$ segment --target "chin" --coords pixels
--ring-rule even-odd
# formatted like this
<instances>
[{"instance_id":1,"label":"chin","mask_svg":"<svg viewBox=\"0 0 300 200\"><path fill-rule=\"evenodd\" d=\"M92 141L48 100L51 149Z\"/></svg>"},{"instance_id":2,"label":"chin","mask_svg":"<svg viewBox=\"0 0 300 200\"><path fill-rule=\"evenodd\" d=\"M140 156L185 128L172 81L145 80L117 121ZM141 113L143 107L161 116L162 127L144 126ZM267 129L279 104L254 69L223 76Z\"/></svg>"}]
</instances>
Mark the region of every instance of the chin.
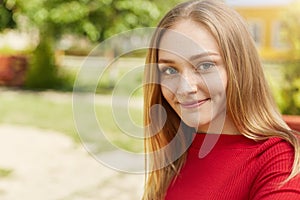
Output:
<instances>
[{"instance_id":1,"label":"chin","mask_svg":"<svg viewBox=\"0 0 300 200\"><path fill-rule=\"evenodd\" d=\"M210 120L204 120L206 121L202 120L204 121L200 120L202 121L198 120L184 120L184 123L190 127L195 128L195 130L206 130L210 123Z\"/></svg>"}]
</instances>

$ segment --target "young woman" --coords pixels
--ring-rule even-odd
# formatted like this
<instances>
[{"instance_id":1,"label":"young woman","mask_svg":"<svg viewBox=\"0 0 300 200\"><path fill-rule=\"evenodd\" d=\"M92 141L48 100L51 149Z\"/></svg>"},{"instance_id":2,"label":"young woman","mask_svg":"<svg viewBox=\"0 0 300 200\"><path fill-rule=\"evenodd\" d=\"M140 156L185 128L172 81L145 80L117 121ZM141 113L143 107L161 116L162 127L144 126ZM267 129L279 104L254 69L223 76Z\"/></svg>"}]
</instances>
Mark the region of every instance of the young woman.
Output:
<instances>
[{"instance_id":1,"label":"young woman","mask_svg":"<svg viewBox=\"0 0 300 200\"><path fill-rule=\"evenodd\" d=\"M180 4L170 11L161 21L153 37L147 58L145 70L145 104L146 146L147 180L143 200L161 199L242 200L249 199L253 200L300 199L300 152L298 134L286 125L276 107L266 82L258 54L253 41L242 19L234 10L217 0L206 0L202 1L191 1Z\"/></svg>"}]
</instances>

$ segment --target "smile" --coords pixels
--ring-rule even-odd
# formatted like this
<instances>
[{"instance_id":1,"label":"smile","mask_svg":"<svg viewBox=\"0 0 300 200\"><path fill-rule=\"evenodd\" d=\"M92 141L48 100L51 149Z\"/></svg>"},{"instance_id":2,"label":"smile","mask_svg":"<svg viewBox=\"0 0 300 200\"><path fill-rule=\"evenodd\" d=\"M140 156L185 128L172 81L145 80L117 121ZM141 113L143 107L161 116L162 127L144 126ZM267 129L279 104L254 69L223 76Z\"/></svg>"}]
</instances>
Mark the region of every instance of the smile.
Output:
<instances>
[{"instance_id":1,"label":"smile","mask_svg":"<svg viewBox=\"0 0 300 200\"><path fill-rule=\"evenodd\" d=\"M210 100L210 98L206 98L208 99L199 100L199 101L183 102L179 102L180 106L183 108L189 109L194 108L196 108L200 106Z\"/></svg>"}]
</instances>

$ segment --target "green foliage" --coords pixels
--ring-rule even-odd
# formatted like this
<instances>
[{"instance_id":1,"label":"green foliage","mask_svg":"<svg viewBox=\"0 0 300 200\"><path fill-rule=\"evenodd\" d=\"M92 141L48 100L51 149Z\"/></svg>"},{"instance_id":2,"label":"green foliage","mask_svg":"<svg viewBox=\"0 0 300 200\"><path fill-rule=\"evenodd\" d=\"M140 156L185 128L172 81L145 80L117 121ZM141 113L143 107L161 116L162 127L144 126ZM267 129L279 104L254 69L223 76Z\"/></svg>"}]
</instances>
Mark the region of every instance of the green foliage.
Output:
<instances>
[{"instance_id":1,"label":"green foliage","mask_svg":"<svg viewBox=\"0 0 300 200\"><path fill-rule=\"evenodd\" d=\"M42 29L53 30L49 32L58 36L64 33L69 33L87 36L93 41L101 41L113 35L133 28L155 26L162 15L181 0L172 0L166 1L162 4L159 0L101 0L50 0L7 0L9 7L13 7L13 16L16 21L19 19L23 18L22 22L25 22L29 25L37 27L40 31Z\"/></svg>"},{"instance_id":2,"label":"green foliage","mask_svg":"<svg viewBox=\"0 0 300 200\"><path fill-rule=\"evenodd\" d=\"M284 103L281 109L283 114L300 115L300 61L296 62L289 63L285 66L283 70L284 80L285 80L282 85L281 95L284 100Z\"/></svg>"},{"instance_id":3,"label":"green foliage","mask_svg":"<svg viewBox=\"0 0 300 200\"><path fill-rule=\"evenodd\" d=\"M283 81L281 95L284 100L284 104L282 107L282 112L285 114L289 114L300 115L300 22L299 18L300 6L300 0L295 0L290 6L282 15L282 21L284 33L285 37L289 43L291 48L290 50L290 54L293 60L285 65L283 71L284 80Z\"/></svg>"},{"instance_id":4,"label":"green foliage","mask_svg":"<svg viewBox=\"0 0 300 200\"><path fill-rule=\"evenodd\" d=\"M93 41L100 41L120 32L130 29L138 27L153 26L158 20L161 13L159 6L152 1L148 0L78 0L50 0L8 0L16 8L14 11L14 17L17 19L21 17L27 19L27 24L35 26L40 30L49 30L58 37L64 33L69 33L88 36Z\"/></svg>"},{"instance_id":5,"label":"green foliage","mask_svg":"<svg viewBox=\"0 0 300 200\"><path fill-rule=\"evenodd\" d=\"M12 169L4 168L0 168L0 178L4 177L8 177L13 171Z\"/></svg>"},{"instance_id":6,"label":"green foliage","mask_svg":"<svg viewBox=\"0 0 300 200\"><path fill-rule=\"evenodd\" d=\"M32 60L26 83L26 87L34 89L60 88L65 81L61 80L56 68L53 55L55 43L63 34L72 34L87 37L94 42L104 40L109 37L120 32L139 27L147 27L156 25L163 12L168 8L174 5L178 1L172 0L165 2L162 6L160 1L144 0L49 0L5 0L5 6L0 7L0 12L5 18L1 18L0 27L8 27L12 19L23 29L27 29L27 31L38 30L40 42L37 47L32 56Z\"/></svg>"},{"instance_id":7,"label":"green foliage","mask_svg":"<svg viewBox=\"0 0 300 200\"><path fill-rule=\"evenodd\" d=\"M52 43L51 39L47 38L42 39L38 46L33 53L30 64L28 73L26 78L25 87L31 89L63 89L69 86L67 85L72 83L65 77L59 76L58 71L58 66L55 65L55 59L53 51Z\"/></svg>"},{"instance_id":8,"label":"green foliage","mask_svg":"<svg viewBox=\"0 0 300 200\"><path fill-rule=\"evenodd\" d=\"M50 20L58 24L66 24L75 22L87 16L89 11L87 7L88 6L81 5L81 3L77 1L72 1L74 2L67 2L63 3L58 7L52 9L49 14Z\"/></svg>"},{"instance_id":9,"label":"green foliage","mask_svg":"<svg viewBox=\"0 0 300 200\"><path fill-rule=\"evenodd\" d=\"M13 13L12 8L8 8L6 2L7 1L1 2L0 0L0 31L1 31L7 28L14 28L16 24L15 23L12 16L13 16Z\"/></svg>"}]
</instances>

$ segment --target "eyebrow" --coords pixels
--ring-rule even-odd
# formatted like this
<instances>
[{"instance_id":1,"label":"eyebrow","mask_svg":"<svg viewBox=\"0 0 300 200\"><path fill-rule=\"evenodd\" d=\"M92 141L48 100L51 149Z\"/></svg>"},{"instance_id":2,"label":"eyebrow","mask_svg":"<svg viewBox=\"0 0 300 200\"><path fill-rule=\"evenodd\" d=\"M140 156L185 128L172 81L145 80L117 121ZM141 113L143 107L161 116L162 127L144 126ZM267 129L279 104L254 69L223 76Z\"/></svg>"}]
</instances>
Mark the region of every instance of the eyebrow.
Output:
<instances>
[{"instance_id":1,"label":"eyebrow","mask_svg":"<svg viewBox=\"0 0 300 200\"><path fill-rule=\"evenodd\" d=\"M191 61L194 60L209 56L220 56L219 53L215 52L211 52L211 51L209 52L205 52L198 54L190 56L189 60ZM172 63L170 64L176 63L172 60L167 59L161 58L163 59L159 59L158 62L159 63Z\"/></svg>"},{"instance_id":2,"label":"eyebrow","mask_svg":"<svg viewBox=\"0 0 300 200\"><path fill-rule=\"evenodd\" d=\"M190 60L194 60L209 56L219 56L219 53L215 52L208 51L210 52L205 52L191 56L189 59Z\"/></svg>"},{"instance_id":3,"label":"eyebrow","mask_svg":"<svg viewBox=\"0 0 300 200\"><path fill-rule=\"evenodd\" d=\"M173 64L176 63L172 60L164 59L160 59L159 58L158 63L168 63Z\"/></svg>"}]
</instances>

